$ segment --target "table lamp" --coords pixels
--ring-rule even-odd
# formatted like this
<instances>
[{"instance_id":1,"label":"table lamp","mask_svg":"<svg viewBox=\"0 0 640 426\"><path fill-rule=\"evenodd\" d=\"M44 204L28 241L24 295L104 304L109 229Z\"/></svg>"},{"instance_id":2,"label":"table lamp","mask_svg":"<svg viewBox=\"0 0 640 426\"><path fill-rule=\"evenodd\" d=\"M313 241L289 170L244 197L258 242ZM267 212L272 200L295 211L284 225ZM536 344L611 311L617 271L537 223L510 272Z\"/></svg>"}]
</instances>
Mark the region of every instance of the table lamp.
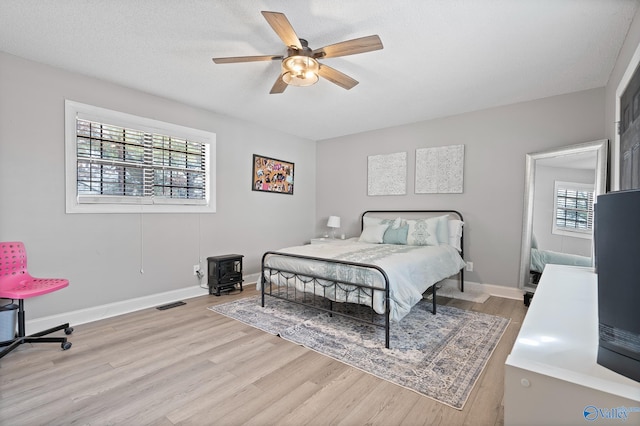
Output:
<instances>
[{"instance_id":1,"label":"table lamp","mask_svg":"<svg viewBox=\"0 0 640 426\"><path fill-rule=\"evenodd\" d=\"M336 216L330 216L327 223L327 227L331 228L331 238L335 238L335 230L336 228L340 228L340 217Z\"/></svg>"}]
</instances>

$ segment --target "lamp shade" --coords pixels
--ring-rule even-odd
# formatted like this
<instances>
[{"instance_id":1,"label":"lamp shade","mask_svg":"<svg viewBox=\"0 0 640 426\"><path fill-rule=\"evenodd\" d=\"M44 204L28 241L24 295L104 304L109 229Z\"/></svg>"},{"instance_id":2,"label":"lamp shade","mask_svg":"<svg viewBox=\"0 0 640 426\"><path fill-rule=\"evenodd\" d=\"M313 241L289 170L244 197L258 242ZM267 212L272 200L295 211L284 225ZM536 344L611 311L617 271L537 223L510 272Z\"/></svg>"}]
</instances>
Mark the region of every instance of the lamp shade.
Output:
<instances>
[{"instance_id":1,"label":"lamp shade","mask_svg":"<svg viewBox=\"0 0 640 426\"><path fill-rule=\"evenodd\" d=\"M327 227L334 228L339 228L340 226L340 221L341 221L340 217L336 216L330 216L327 223Z\"/></svg>"}]
</instances>

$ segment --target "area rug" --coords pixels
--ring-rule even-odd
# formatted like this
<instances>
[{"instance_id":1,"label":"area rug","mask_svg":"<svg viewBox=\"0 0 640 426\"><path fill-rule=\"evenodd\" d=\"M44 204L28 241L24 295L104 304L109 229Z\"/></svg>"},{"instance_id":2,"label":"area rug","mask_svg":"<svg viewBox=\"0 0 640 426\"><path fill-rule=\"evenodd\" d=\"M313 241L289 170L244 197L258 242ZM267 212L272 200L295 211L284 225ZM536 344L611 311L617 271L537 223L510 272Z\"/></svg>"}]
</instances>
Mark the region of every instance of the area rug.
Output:
<instances>
[{"instance_id":1,"label":"area rug","mask_svg":"<svg viewBox=\"0 0 640 426\"><path fill-rule=\"evenodd\" d=\"M269 297L263 309L260 305L260 297L254 296L210 307L214 311L313 350L383 379L399 385L452 407L461 410L510 321L506 318L439 305L435 316L430 312L431 302L422 299L400 323L391 323L390 350L384 347L384 329L366 324L337 315L331 317L326 313L310 308ZM382 321L382 315L375 316Z\"/></svg>"}]
</instances>

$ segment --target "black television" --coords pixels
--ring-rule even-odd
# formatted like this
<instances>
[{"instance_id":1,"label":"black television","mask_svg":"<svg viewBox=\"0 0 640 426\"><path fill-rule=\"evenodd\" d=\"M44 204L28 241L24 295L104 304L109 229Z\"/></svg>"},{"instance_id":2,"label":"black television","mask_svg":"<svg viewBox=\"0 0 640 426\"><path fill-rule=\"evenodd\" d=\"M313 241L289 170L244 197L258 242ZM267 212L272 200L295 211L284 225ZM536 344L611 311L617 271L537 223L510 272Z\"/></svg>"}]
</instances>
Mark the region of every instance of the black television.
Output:
<instances>
[{"instance_id":1,"label":"black television","mask_svg":"<svg viewBox=\"0 0 640 426\"><path fill-rule=\"evenodd\" d=\"M594 247L595 265L598 282L598 306L599 342L597 363L613 371L640 382L640 190L610 192L599 196L595 205L594 228Z\"/></svg>"}]
</instances>

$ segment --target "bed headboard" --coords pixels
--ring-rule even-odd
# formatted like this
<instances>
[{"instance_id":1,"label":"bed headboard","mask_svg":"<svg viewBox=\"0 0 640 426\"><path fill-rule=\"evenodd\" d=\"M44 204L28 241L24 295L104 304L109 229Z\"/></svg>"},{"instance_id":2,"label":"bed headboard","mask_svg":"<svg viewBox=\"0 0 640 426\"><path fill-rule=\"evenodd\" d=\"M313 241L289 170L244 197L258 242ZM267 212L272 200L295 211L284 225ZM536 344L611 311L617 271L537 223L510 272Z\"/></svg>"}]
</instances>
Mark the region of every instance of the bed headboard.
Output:
<instances>
[{"instance_id":1,"label":"bed headboard","mask_svg":"<svg viewBox=\"0 0 640 426\"><path fill-rule=\"evenodd\" d=\"M395 219L399 217L406 219L426 219L445 215L449 215L449 220L457 220L464 222L463 216L460 212L453 210L368 210L363 213L361 217L361 232L364 228L364 219L366 216L371 217L387 219ZM464 246L464 227L461 227L460 238L460 255L464 258L463 250Z\"/></svg>"}]
</instances>

